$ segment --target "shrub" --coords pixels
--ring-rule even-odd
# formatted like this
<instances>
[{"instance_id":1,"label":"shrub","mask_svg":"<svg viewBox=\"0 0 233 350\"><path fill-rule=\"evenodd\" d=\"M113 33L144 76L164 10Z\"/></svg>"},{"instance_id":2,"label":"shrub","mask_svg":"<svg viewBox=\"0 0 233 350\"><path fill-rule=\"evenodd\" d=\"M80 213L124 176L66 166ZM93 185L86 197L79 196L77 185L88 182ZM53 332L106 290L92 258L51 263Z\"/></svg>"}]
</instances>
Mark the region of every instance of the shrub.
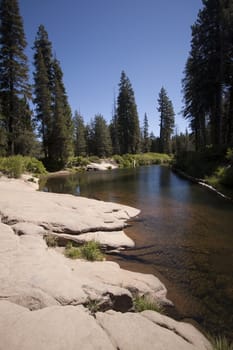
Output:
<instances>
[{"instance_id":1,"label":"shrub","mask_svg":"<svg viewBox=\"0 0 233 350\"><path fill-rule=\"evenodd\" d=\"M133 305L135 312L141 312L147 310L151 310L159 312L162 312L163 310L161 305L157 302L151 298L143 295L144 296L136 296L133 301Z\"/></svg>"},{"instance_id":2,"label":"shrub","mask_svg":"<svg viewBox=\"0 0 233 350\"><path fill-rule=\"evenodd\" d=\"M84 244L83 246L79 247L73 247L72 243L68 243L65 250L65 256L74 259L81 258L85 259L89 261L101 261L104 259L104 255L102 253L100 249L100 246L98 242L92 240Z\"/></svg>"},{"instance_id":3,"label":"shrub","mask_svg":"<svg viewBox=\"0 0 233 350\"><path fill-rule=\"evenodd\" d=\"M78 157L70 157L67 162L66 167L70 168L77 167L84 167L88 165L89 164L89 160L87 158L80 156L76 156Z\"/></svg>"},{"instance_id":4,"label":"shrub","mask_svg":"<svg viewBox=\"0 0 233 350\"><path fill-rule=\"evenodd\" d=\"M114 161L118 164L120 168L128 168L136 166L142 166L156 164L163 164L170 163L172 159L169 155L165 154L155 153L144 153L142 154L134 154L136 155L129 154L121 155L123 156L117 155L113 156Z\"/></svg>"},{"instance_id":5,"label":"shrub","mask_svg":"<svg viewBox=\"0 0 233 350\"><path fill-rule=\"evenodd\" d=\"M0 171L4 173L6 175L10 177L18 178L25 172L30 172L36 174L45 174L46 170L41 162L35 158L31 157L25 157L18 155L17 156L5 157L0 158Z\"/></svg>"}]
</instances>

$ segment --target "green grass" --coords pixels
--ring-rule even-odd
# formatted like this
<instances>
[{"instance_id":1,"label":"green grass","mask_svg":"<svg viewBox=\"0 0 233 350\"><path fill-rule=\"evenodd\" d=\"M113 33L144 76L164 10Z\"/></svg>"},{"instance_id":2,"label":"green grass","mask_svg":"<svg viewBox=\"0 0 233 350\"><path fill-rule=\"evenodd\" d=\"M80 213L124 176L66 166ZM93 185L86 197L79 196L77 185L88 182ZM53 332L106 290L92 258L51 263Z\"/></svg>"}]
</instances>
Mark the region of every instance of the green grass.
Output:
<instances>
[{"instance_id":1,"label":"green grass","mask_svg":"<svg viewBox=\"0 0 233 350\"><path fill-rule=\"evenodd\" d=\"M150 310L160 312L160 313L163 312L163 309L161 305L157 302L151 298L147 296L136 296L133 301L133 305L135 312L141 312L146 310Z\"/></svg>"},{"instance_id":2,"label":"green grass","mask_svg":"<svg viewBox=\"0 0 233 350\"><path fill-rule=\"evenodd\" d=\"M100 261L104 260L104 256L100 249L100 246L98 242L92 240L84 244L83 246L79 247L73 247L72 243L68 243L65 249L65 256L72 259L84 259L90 261Z\"/></svg>"},{"instance_id":3,"label":"green grass","mask_svg":"<svg viewBox=\"0 0 233 350\"><path fill-rule=\"evenodd\" d=\"M35 158L31 157L24 157L20 155L16 155L18 156L4 157L0 157L0 171L5 175L15 178L20 178L20 177L23 173L27 172L35 174L46 174L46 170L41 162Z\"/></svg>"},{"instance_id":4,"label":"green grass","mask_svg":"<svg viewBox=\"0 0 233 350\"><path fill-rule=\"evenodd\" d=\"M211 341L213 348L213 350L233 350L233 343L229 341L228 340L225 336L221 336L213 338L212 337Z\"/></svg>"}]
</instances>

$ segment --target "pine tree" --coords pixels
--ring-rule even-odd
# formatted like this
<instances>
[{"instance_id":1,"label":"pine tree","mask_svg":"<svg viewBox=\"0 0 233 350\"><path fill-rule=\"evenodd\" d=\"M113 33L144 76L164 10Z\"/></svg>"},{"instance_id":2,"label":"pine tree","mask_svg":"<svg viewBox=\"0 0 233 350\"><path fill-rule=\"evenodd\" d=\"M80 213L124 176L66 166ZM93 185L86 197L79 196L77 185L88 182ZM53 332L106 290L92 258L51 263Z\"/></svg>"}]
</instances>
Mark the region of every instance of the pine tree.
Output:
<instances>
[{"instance_id":1,"label":"pine tree","mask_svg":"<svg viewBox=\"0 0 233 350\"><path fill-rule=\"evenodd\" d=\"M149 127L148 120L146 112L144 116L143 131L143 135L142 139L143 141L142 150L145 154L146 153L150 151L151 141L150 143L149 132Z\"/></svg>"},{"instance_id":2,"label":"pine tree","mask_svg":"<svg viewBox=\"0 0 233 350\"><path fill-rule=\"evenodd\" d=\"M1 20L0 25L0 97L2 105L2 115L4 120L1 124L2 129L1 134L4 134L7 139L7 154L15 154L15 142L16 134L18 134L17 126L23 123L18 121L23 114L19 115L18 111L18 107L24 97L28 99L30 96L30 86L28 81L29 75L27 58L24 52L27 44L25 37L22 19L20 15L18 0L2 0L0 4L0 16Z\"/></svg>"},{"instance_id":3,"label":"pine tree","mask_svg":"<svg viewBox=\"0 0 233 350\"><path fill-rule=\"evenodd\" d=\"M34 101L36 105L36 118L39 125L40 134L42 138L44 155L46 159L50 162L53 168L61 167L64 166L69 156L73 154L73 127L71 111L68 101L63 81L63 74L58 60L53 58L52 53L52 45L48 38L48 34L43 25L40 25L34 45L35 52L34 56L35 72L34 71L35 89L34 91L35 97Z\"/></svg>"},{"instance_id":4,"label":"pine tree","mask_svg":"<svg viewBox=\"0 0 233 350\"><path fill-rule=\"evenodd\" d=\"M83 117L76 111L75 110L74 121L74 144L75 144L74 148L75 156L86 156L87 154L87 150L86 133L86 129L84 123Z\"/></svg>"},{"instance_id":5,"label":"pine tree","mask_svg":"<svg viewBox=\"0 0 233 350\"><path fill-rule=\"evenodd\" d=\"M47 158L51 158L52 156L51 144L50 140L52 136L53 121L52 110L52 92L54 84L52 81L52 60L53 62L52 53L52 47L51 43L48 38L48 34L43 25L40 25L37 34L34 44L34 51L35 49L34 60L35 69L34 76L35 87L34 90L34 96L35 94L34 102L36 105L36 119L38 124L39 130L40 135L42 138L44 157Z\"/></svg>"},{"instance_id":6,"label":"pine tree","mask_svg":"<svg viewBox=\"0 0 233 350\"><path fill-rule=\"evenodd\" d=\"M111 155L112 153L112 146L110 134L108 126L103 116L99 114L95 116L94 121L94 150L95 154L99 157L107 157Z\"/></svg>"},{"instance_id":7,"label":"pine tree","mask_svg":"<svg viewBox=\"0 0 233 350\"><path fill-rule=\"evenodd\" d=\"M171 153L171 137L174 127L174 111L173 106L171 100L168 98L166 90L162 87L159 94L158 105L159 105L158 110L160 113L160 152L165 153Z\"/></svg>"},{"instance_id":8,"label":"pine tree","mask_svg":"<svg viewBox=\"0 0 233 350\"><path fill-rule=\"evenodd\" d=\"M110 131L110 134L112 142L112 153L115 154L119 154L120 152L119 142L118 131L118 120L116 106L116 102L114 97L114 102L112 119L109 127Z\"/></svg>"},{"instance_id":9,"label":"pine tree","mask_svg":"<svg viewBox=\"0 0 233 350\"><path fill-rule=\"evenodd\" d=\"M196 149L203 148L208 144L208 136L210 133L210 144L218 148L223 145L230 145L233 141L233 83L233 43L232 39L233 31L233 5L231 0L203 0L203 9L199 11L197 20L192 27L192 38L190 54L186 64L185 72L185 76L183 80L183 88L185 105L184 110L184 116L190 121L190 125L195 135L195 139Z\"/></svg>"},{"instance_id":10,"label":"pine tree","mask_svg":"<svg viewBox=\"0 0 233 350\"><path fill-rule=\"evenodd\" d=\"M135 101L134 92L130 82L124 71L122 71L119 87L119 93L117 101L117 112L118 132L120 152L121 154L130 153L134 154L139 151L140 141L140 132L137 108Z\"/></svg>"},{"instance_id":11,"label":"pine tree","mask_svg":"<svg viewBox=\"0 0 233 350\"><path fill-rule=\"evenodd\" d=\"M55 58L52 64L53 72L53 81L54 85L53 92L53 99L54 103L53 108L53 118L52 133L50 141L52 151L51 158L54 162L58 162L62 166L64 166L69 156L73 155L73 137L72 139L73 132L72 115L70 107L68 101L65 89L63 82L63 76L59 61Z\"/></svg>"}]
</instances>

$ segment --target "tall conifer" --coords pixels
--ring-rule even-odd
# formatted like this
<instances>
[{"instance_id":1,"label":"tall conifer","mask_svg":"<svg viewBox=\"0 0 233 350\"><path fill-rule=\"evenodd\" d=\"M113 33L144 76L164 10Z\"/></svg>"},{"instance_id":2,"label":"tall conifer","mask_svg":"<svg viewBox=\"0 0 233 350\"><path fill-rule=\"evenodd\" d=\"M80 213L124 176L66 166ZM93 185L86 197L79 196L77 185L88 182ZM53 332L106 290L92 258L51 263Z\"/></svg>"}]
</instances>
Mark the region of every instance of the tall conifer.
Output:
<instances>
[{"instance_id":1,"label":"tall conifer","mask_svg":"<svg viewBox=\"0 0 233 350\"><path fill-rule=\"evenodd\" d=\"M118 132L120 152L121 154L130 153L136 154L139 150L140 144L140 131L139 122L136 103L135 102L134 92L131 84L129 79L126 75L124 71L122 71L121 76L119 87L119 93L117 101L117 112Z\"/></svg>"},{"instance_id":2,"label":"tall conifer","mask_svg":"<svg viewBox=\"0 0 233 350\"><path fill-rule=\"evenodd\" d=\"M29 76L28 63L27 58L24 52L27 44L25 37L22 18L21 17L17 0L1 0L0 5L0 16L1 20L0 25L0 98L2 106L2 113L4 120L0 126L3 130L1 132L7 139L7 154L15 154L15 140L18 133L17 127L22 124L22 121L18 120L28 111L22 111L22 100L31 98L30 91L30 86L28 80ZM19 113L19 106L22 113Z\"/></svg>"}]
</instances>

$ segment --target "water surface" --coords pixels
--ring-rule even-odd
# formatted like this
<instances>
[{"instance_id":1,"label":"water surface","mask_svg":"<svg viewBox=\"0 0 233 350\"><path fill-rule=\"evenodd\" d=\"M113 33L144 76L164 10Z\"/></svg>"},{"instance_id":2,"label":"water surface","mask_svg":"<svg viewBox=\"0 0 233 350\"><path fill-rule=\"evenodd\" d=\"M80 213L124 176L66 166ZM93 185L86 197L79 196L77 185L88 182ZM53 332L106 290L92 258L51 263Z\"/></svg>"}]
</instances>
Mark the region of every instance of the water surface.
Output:
<instances>
[{"instance_id":1,"label":"water surface","mask_svg":"<svg viewBox=\"0 0 233 350\"><path fill-rule=\"evenodd\" d=\"M81 174L49 178L42 188L47 191L72 194L130 205L141 209L141 214L125 232L137 243L135 249L124 252L119 255L109 258L119 262L122 267L132 270L155 274L164 282L168 289L168 296L175 304L175 309L168 311L179 319L189 320L208 332L214 334L225 334L232 339L233 321L233 203L218 196L206 188L180 178L167 167L154 166L131 169L126 169L102 172L88 172Z\"/></svg>"}]
</instances>

